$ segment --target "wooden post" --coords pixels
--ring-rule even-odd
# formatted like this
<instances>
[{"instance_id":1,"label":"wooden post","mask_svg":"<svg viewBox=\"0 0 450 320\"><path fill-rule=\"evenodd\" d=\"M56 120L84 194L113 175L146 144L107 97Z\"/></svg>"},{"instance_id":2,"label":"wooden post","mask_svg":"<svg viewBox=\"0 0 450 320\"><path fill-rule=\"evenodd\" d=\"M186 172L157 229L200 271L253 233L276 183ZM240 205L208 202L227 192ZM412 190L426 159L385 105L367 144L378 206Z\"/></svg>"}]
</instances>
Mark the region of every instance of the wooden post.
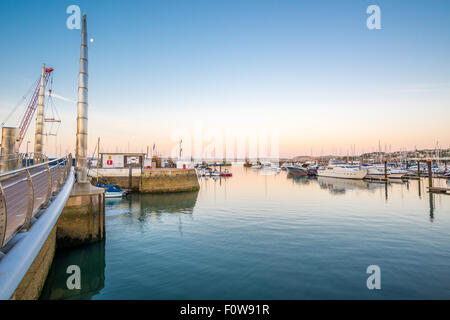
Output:
<instances>
[{"instance_id":1,"label":"wooden post","mask_svg":"<svg viewBox=\"0 0 450 320\"><path fill-rule=\"evenodd\" d=\"M430 189L432 186L432 164L431 159L428 159L427 163L428 167L428 171L429 185Z\"/></svg>"},{"instance_id":2,"label":"wooden post","mask_svg":"<svg viewBox=\"0 0 450 320\"><path fill-rule=\"evenodd\" d=\"M129 164L129 189L131 192L132 188L132 166L133 165Z\"/></svg>"},{"instance_id":3,"label":"wooden post","mask_svg":"<svg viewBox=\"0 0 450 320\"><path fill-rule=\"evenodd\" d=\"M420 160L417 161L418 171L418 177L420 180Z\"/></svg>"},{"instance_id":4,"label":"wooden post","mask_svg":"<svg viewBox=\"0 0 450 320\"><path fill-rule=\"evenodd\" d=\"M387 159L384 159L384 167L385 181L388 182L388 178L387 163Z\"/></svg>"}]
</instances>

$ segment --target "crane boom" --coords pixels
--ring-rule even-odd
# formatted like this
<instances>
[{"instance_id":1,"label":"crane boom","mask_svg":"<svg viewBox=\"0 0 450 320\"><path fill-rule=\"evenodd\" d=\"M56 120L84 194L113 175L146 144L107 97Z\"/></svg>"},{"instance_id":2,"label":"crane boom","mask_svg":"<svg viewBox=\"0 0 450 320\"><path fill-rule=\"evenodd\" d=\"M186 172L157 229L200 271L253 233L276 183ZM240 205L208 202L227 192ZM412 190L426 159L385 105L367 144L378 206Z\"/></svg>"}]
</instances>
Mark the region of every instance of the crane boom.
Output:
<instances>
[{"instance_id":1,"label":"crane boom","mask_svg":"<svg viewBox=\"0 0 450 320\"><path fill-rule=\"evenodd\" d=\"M23 117L20 123L18 136L16 138L17 143L19 148L24 138L28 128L31 122L31 120L37 108L40 85L39 81L36 87L28 105L26 109ZM44 81L45 85L47 84L49 77L54 68L46 68L45 72Z\"/></svg>"}]
</instances>

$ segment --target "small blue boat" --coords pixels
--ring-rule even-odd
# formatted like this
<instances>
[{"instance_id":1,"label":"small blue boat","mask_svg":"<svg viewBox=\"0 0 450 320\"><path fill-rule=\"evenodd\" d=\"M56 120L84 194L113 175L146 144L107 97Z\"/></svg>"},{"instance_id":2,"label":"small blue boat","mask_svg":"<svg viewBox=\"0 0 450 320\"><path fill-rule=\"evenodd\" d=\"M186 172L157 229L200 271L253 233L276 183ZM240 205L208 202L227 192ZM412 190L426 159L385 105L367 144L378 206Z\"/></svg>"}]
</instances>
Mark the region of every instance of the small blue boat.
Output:
<instances>
[{"instance_id":1,"label":"small blue boat","mask_svg":"<svg viewBox=\"0 0 450 320\"><path fill-rule=\"evenodd\" d=\"M105 198L121 198L127 196L128 192L123 190L119 187L111 184L103 184L98 182L97 185L97 186L105 189Z\"/></svg>"}]
</instances>

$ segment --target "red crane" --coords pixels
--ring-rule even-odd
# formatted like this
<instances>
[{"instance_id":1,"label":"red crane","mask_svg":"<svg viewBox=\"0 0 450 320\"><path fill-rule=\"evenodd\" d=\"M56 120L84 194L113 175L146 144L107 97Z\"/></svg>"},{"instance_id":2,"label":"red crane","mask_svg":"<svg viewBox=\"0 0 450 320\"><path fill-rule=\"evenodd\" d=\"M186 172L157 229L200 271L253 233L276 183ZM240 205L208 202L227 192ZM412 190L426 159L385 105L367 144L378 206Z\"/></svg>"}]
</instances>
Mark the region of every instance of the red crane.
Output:
<instances>
[{"instance_id":1,"label":"red crane","mask_svg":"<svg viewBox=\"0 0 450 320\"><path fill-rule=\"evenodd\" d=\"M33 116L37 108L40 86L40 80L38 83L30 100L19 126L19 132L16 140L18 143L18 148L19 148L24 138ZM47 84L49 77L54 68L46 68L45 71L44 81L45 85Z\"/></svg>"}]
</instances>

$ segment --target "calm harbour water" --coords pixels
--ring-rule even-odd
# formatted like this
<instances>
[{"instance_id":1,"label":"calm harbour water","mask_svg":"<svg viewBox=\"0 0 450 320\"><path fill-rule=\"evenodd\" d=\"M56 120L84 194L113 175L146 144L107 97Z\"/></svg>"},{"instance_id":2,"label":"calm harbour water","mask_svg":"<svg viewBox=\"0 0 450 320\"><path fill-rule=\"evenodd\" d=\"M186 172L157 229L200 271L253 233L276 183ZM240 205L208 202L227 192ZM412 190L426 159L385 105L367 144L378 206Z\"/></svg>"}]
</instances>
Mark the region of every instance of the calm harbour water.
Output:
<instances>
[{"instance_id":1,"label":"calm harbour water","mask_svg":"<svg viewBox=\"0 0 450 320\"><path fill-rule=\"evenodd\" d=\"M44 299L328 299L450 299L450 195L429 195L426 190L427 180L409 182L384 184L326 178L294 178L283 172L272 176L259 170L232 166L233 177L224 179L200 178L200 192L159 195L130 195L128 199L106 200L106 242L57 253L42 295ZM68 265L78 265L81 269L81 290L67 290L66 285ZM381 269L381 290L368 290L366 267L377 264ZM448 185L444 179L435 184Z\"/></svg>"}]
</instances>

